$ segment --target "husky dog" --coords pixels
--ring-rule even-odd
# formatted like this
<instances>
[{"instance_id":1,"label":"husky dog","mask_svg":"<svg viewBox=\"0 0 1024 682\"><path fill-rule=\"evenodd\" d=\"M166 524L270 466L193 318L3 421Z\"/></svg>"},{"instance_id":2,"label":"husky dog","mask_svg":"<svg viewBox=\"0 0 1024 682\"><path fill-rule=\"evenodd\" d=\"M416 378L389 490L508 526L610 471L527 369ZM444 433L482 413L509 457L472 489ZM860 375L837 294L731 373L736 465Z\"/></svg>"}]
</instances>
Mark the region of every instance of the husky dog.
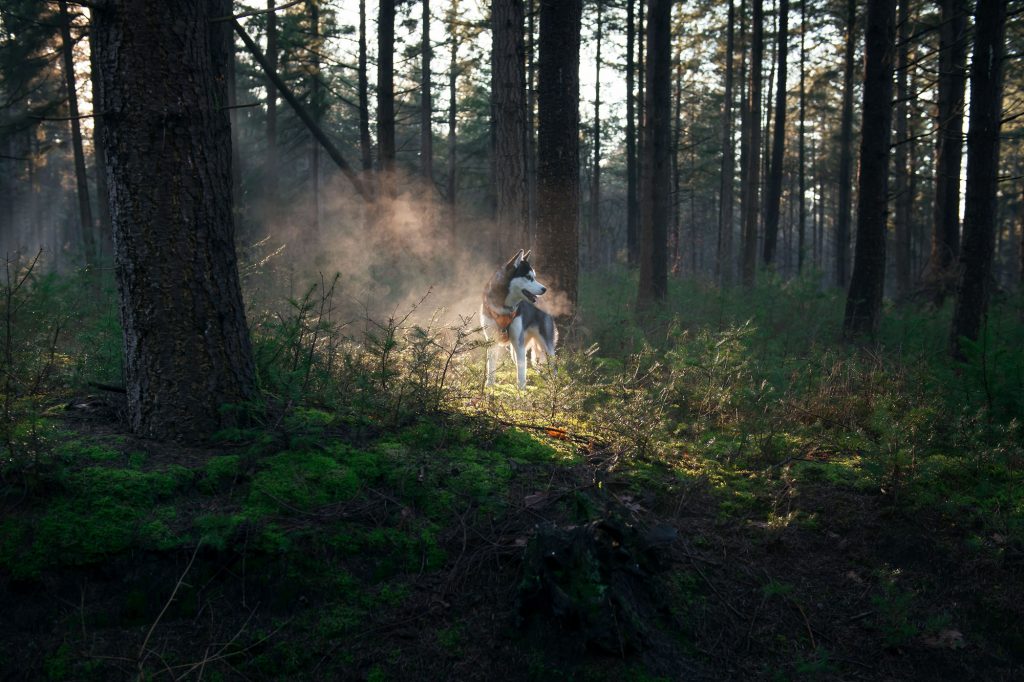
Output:
<instances>
[{"instance_id":1,"label":"husky dog","mask_svg":"<svg viewBox=\"0 0 1024 682\"><path fill-rule=\"evenodd\" d=\"M547 288L537 281L534 270L528 261L531 252L520 249L505 265L497 270L484 290L480 316L485 338L497 341L487 348L487 386L494 385L499 346L509 346L518 369L518 387L526 387L526 349L532 350L535 365L547 357L554 357L558 335L553 317L534 305L538 297L546 292Z\"/></svg>"}]
</instances>

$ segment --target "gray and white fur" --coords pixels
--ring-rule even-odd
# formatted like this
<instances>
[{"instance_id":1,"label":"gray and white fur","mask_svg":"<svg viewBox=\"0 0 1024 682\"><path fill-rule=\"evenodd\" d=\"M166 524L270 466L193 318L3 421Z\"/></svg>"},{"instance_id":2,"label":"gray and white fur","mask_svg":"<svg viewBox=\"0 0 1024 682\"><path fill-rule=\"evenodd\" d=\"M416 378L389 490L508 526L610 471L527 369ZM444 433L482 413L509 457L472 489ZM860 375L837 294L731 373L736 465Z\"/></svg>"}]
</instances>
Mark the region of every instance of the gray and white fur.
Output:
<instances>
[{"instance_id":1,"label":"gray and white fur","mask_svg":"<svg viewBox=\"0 0 1024 682\"><path fill-rule=\"evenodd\" d=\"M536 279L536 275L528 260L530 253L520 250L505 265L497 270L484 290L480 318L486 339L496 342L488 346L487 355L486 382L488 386L494 385L495 373L501 346L508 346L517 367L518 387L525 388L526 382L527 350L531 350L535 365L549 358L554 358L558 334L553 317L536 306L537 297L545 293L548 289Z\"/></svg>"}]
</instances>

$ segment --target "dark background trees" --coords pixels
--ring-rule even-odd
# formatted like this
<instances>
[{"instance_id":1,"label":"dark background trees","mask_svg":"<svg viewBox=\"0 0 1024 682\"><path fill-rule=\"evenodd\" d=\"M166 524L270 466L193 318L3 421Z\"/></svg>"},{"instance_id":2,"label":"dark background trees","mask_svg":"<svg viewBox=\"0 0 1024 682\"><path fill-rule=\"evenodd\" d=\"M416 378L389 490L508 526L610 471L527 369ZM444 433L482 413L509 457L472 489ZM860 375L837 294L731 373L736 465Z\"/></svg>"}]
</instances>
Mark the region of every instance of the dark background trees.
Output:
<instances>
[{"instance_id":1,"label":"dark background trees","mask_svg":"<svg viewBox=\"0 0 1024 682\"><path fill-rule=\"evenodd\" d=\"M308 116L289 104L247 47L237 37L230 89L238 243L246 259L283 248L296 274L327 266L356 244L373 253L356 286L383 293L382 307L410 298L439 269L431 241L492 255L520 245L533 247L537 263L573 297L574 275L641 265L639 227L654 198L641 167L655 118L644 74L658 56L647 36L653 17L644 1L589 0L581 6L578 44L558 44L561 59L578 63L577 134L569 141L573 115L543 113L550 80L542 53L542 3L499 2L481 9L457 2L391 2L348 7L332 1L283 3L277 0L233 8L282 84ZM824 290L848 286L862 200L854 179L865 163L860 155L866 20L845 0L672 4L670 18L668 171L668 215L663 218L668 270L683 278L729 285L736 271L749 286L760 278L759 253L781 281L799 277ZM104 158L96 153L105 120L92 114L101 86L91 41L92 17L74 2L6 3L2 15L5 41L0 66L3 79L0 238L8 251L25 253L42 244L48 265L65 270L94 257L103 268L111 253ZM959 272L960 219L966 65L976 49L972 1L908 2L898 5L893 134L886 219L883 296L899 303L941 305ZM997 187L991 281L1010 290L1021 280L1021 79L1007 68ZM375 186L391 177L386 208L374 202ZM553 123L563 124L565 144L547 144ZM1012 11L1004 43L1020 38ZM548 178L557 152L559 188Z\"/></svg>"}]
</instances>

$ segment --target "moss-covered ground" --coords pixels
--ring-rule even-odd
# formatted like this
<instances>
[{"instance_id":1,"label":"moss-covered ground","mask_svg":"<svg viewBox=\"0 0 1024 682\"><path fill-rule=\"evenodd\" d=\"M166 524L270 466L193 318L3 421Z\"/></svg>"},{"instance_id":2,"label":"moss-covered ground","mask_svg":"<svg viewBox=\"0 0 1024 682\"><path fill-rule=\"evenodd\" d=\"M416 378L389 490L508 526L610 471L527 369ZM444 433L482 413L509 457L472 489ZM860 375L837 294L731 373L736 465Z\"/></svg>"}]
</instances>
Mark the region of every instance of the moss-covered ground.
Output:
<instances>
[{"instance_id":1,"label":"moss-covered ground","mask_svg":"<svg viewBox=\"0 0 1024 682\"><path fill-rule=\"evenodd\" d=\"M40 281L26 306L48 304L75 333L54 347L44 315L21 322L12 359L23 380L5 398L0 514L0 679L429 680L765 680L1019 679L1024 673L1024 339L1019 301L996 301L986 336L964 364L945 359L947 312L891 307L877 342L848 346L837 340L841 298L803 282L767 282L750 294L724 294L697 284L677 283L662 314L636 322L628 274L586 282L580 319L567 337L557 370L530 371L531 387L520 393L506 364L494 389L482 387L482 351L455 328L384 324L359 339L338 334L308 298L293 302L289 313L256 321L262 402L230 407L239 417L211 443L183 445L137 439L120 422L121 396L94 386L118 383L116 323L100 309L75 313L58 281ZM575 528L594 529L603 550L537 558L537 537L557 538ZM537 592L544 579L559 587Z\"/></svg>"}]
</instances>

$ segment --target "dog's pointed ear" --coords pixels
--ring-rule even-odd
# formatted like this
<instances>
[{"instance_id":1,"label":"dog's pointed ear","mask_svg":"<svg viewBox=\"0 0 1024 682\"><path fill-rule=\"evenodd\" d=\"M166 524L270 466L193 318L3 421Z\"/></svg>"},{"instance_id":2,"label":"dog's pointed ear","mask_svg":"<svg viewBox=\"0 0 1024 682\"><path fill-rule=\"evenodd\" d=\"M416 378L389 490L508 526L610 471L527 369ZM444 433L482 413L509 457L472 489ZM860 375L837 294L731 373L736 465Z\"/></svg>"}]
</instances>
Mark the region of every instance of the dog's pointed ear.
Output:
<instances>
[{"instance_id":1,"label":"dog's pointed ear","mask_svg":"<svg viewBox=\"0 0 1024 682\"><path fill-rule=\"evenodd\" d=\"M505 268L508 269L512 269L516 268L523 259L524 251L521 249L506 263Z\"/></svg>"},{"instance_id":2,"label":"dog's pointed ear","mask_svg":"<svg viewBox=\"0 0 1024 682\"><path fill-rule=\"evenodd\" d=\"M530 256L532 252L532 250L527 250L524 255L522 259L524 261L529 261Z\"/></svg>"}]
</instances>

